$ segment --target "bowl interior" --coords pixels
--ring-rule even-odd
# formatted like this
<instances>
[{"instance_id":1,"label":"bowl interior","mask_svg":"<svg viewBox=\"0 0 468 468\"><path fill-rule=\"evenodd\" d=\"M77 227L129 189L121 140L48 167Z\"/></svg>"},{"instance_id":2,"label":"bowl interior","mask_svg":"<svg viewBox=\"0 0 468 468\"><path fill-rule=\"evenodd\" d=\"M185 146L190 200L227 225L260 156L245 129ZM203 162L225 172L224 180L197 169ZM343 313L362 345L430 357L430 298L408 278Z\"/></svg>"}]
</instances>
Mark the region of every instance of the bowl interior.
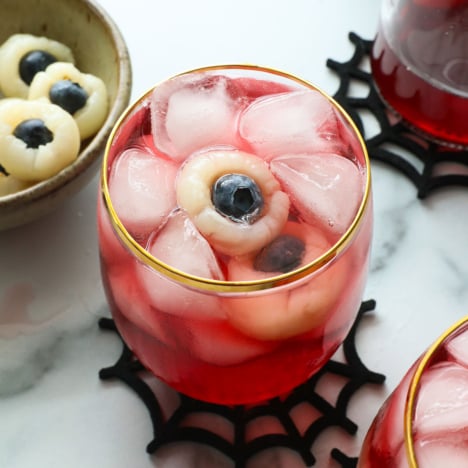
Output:
<instances>
[{"instance_id":1,"label":"bowl interior","mask_svg":"<svg viewBox=\"0 0 468 468\"><path fill-rule=\"evenodd\" d=\"M0 0L0 44L14 33L28 33L57 40L72 48L77 68L84 73L91 73L101 78L107 86L109 97L109 111L106 121L96 135L82 144L81 152L76 161L56 175L23 191L0 198L0 229L18 225L38 217L59 205L63 199L76 192L88 182L99 168L99 160L112 127L129 102L131 91L131 67L125 42L114 22L100 6L90 0Z\"/></svg>"}]
</instances>

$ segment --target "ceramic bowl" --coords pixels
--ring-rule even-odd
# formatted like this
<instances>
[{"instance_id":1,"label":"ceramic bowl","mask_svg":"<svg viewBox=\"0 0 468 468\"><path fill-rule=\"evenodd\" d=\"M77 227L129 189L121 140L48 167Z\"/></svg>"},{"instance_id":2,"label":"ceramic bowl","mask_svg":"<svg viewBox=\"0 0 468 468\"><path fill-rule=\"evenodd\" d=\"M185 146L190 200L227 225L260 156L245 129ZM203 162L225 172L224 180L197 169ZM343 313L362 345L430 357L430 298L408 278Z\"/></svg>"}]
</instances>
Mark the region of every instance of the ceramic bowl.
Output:
<instances>
[{"instance_id":1,"label":"ceramic bowl","mask_svg":"<svg viewBox=\"0 0 468 468\"><path fill-rule=\"evenodd\" d=\"M101 78L107 86L109 97L109 110L106 120L98 132L82 146L79 156L73 163L54 176L19 192L0 197L0 229L5 229L21 225L38 218L56 208L66 199L76 193L88 183L100 168L100 162L107 139L115 122L127 106L130 100L132 75L131 64L125 40L111 17L93 0L0 0L0 44L14 33L27 33L50 38L61 42L70 47L76 60L76 66L81 72L93 74Z\"/></svg>"}]
</instances>

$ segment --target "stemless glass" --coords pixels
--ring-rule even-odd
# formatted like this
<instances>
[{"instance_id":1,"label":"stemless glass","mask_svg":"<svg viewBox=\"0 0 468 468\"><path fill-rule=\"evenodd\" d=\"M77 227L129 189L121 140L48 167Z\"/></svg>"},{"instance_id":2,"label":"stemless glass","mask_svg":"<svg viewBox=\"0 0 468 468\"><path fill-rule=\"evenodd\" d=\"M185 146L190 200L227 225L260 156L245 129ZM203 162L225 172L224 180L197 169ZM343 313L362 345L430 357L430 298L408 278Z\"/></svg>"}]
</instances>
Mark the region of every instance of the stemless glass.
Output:
<instances>
[{"instance_id":1,"label":"stemless glass","mask_svg":"<svg viewBox=\"0 0 468 468\"><path fill-rule=\"evenodd\" d=\"M466 467L468 458L468 317L465 317L444 332L412 366L378 412L365 438L358 463L358 468L458 468Z\"/></svg>"},{"instance_id":2,"label":"stemless glass","mask_svg":"<svg viewBox=\"0 0 468 468\"><path fill-rule=\"evenodd\" d=\"M322 367L345 338L358 312L367 275L372 227L372 204L369 161L364 142L350 118L334 100L306 81L280 71L253 66L231 65L207 67L180 74L150 89L123 114L110 137L104 158L98 207L98 224L102 279L115 323L123 338L145 367L173 388L196 399L223 404L255 403L288 392ZM230 184L240 180L226 209L248 210L246 223L233 212L224 213L222 205ZM280 223L279 235L259 245L259 232L268 237L276 228L256 230L266 220ZM279 259L291 263L286 266L270 266Z\"/></svg>"},{"instance_id":3,"label":"stemless glass","mask_svg":"<svg viewBox=\"0 0 468 468\"><path fill-rule=\"evenodd\" d=\"M466 118L468 111L468 3L464 0L383 0L378 32L373 46L371 58L372 72L378 89L384 101L411 127L430 139L448 146L461 147L468 147L468 122Z\"/></svg>"}]
</instances>

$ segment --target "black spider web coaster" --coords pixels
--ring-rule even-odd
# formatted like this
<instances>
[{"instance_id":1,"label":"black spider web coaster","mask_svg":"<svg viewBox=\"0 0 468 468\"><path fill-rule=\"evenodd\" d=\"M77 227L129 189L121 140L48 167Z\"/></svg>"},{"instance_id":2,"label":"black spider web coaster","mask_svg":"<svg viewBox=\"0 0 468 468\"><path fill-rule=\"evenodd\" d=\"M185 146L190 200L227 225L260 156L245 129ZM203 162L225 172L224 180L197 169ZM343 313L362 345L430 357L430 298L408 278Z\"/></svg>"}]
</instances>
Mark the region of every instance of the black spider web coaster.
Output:
<instances>
[{"instance_id":1,"label":"black spider web coaster","mask_svg":"<svg viewBox=\"0 0 468 468\"><path fill-rule=\"evenodd\" d=\"M148 453L153 453L168 443L188 441L211 446L233 460L236 468L243 468L252 457L267 449L276 447L287 448L297 453L304 462L305 466L313 466L316 461L313 451L314 442L327 428L336 427L353 436L359 427L346 415L352 397L366 384L382 384L385 379L384 375L371 371L363 364L356 350L355 339L357 330L365 313L375 309L375 300L369 300L362 303L356 320L340 349L344 358L340 361L332 359L312 378L285 396L272 399L264 403L253 406L225 406L199 401L171 390L178 398L179 404L168 417L162 402L144 378L150 375L122 340L122 353L114 365L100 370L99 377L104 380L118 379L126 384L137 394L148 410L153 429L153 438L147 446ZM318 388L330 376L342 379L335 402L330 402L320 394ZM262 418L274 419L279 430L253 435L249 430L250 424ZM329 455L344 468L356 468L357 458L348 457L338 448L334 448ZM293 414L300 406L302 412L305 405L314 411L314 417L299 425ZM100 328L118 333L113 320L104 318L99 321ZM221 418L230 428L229 435L219 433L219 422ZM201 414L205 417L203 424L199 426L193 423L193 417ZM213 428L208 424L211 416L213 420ZM191 419L191 424L186 424L187 419Z\"/></svg>"},{"instance_id":2,"label":"black spider web coaster","mask_svg":"<svg viewBox=\"0 0 468 468\"><path fill-rule=\"evenodd\" d=\"M413 182L417 189L418 197L422 199L438 188L449 186L468 186L468 152L438 145L413 131L387 109L375 87L369 65L369 57L373 41L363 39L351 31L349 38L355 48L353 56L346 62L341 63L331 59L327 59L327 66L339 75L340 85L334 97L347 111L358 127L366 142L370 158L390 164ZM378 130L371 135L367 135L369 128L364 124L370 120Z\"/></svg>"}]
</instances>

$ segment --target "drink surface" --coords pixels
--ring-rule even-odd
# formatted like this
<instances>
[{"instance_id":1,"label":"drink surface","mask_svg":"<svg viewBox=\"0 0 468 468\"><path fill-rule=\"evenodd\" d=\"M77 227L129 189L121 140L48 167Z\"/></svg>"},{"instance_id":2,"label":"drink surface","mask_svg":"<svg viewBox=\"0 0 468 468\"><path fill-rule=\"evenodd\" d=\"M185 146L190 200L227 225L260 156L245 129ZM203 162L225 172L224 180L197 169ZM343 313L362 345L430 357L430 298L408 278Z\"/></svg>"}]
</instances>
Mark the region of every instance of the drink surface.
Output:
<instances>
[{"instance_id":1,"label":"drink surface","mask_svg":"<svg viewBox=\"0 0 468 468\"><path fill-rule=\"evenodd\" d=\"M367 270L372 219L370 206L363 211L361 228L355 233L350 246L317 271L277 288L245 293L220 293L215 286L207 291L184 282L186 277L228 284L262 280L298 271L329 251L341 239L357 215L366 191L366 160L360 143L351 127L326 97L317 91L286 82L209 72L184 75L158 86L125 118L116 132L108 154L107 178L110 198L117 217L133 239L152 256L172 269L176 280L136 257L115 231L103 200L99 200L98 218L103 282L116 323L127 343L147 367L173 387L199 399L229 404L258 401L286 392L303 381L322 366L343 340L358 310Z\"/></svg>"},{"instance_id":2,"label":"drink surface","mask_svg":"<svg viewBox=\"0 0 468 468\"><path fill-rule=\"evenodd\" d=\"M175 79L156 88L148 98L147 105L127 121L128 129L134 127L121 148L118 142L113 148L109 169L109 194L117 214L131 236L158 259L187 273L209 279L243 281L286 273L322 255L342 236L353 220L364 195L365 177L362 155L354 142L352 133L330 102L317 91L290 87L270 81L228 77L216 74L203 74ZM268 263L277 252L272 242L281 237L288 251L291 236L298 237L302 246L302 257L276 267ZM189 251L197 252L194 259L188 256ZM146 120L147 127L139 125L140 119Z\"/></svg>"},{"instance_id":3,"label":"drink surface","mask_svg":"<svg viewBox=\"0 0 468 468\"><path fill-rule=\"evenodd\" d=\"M468 124L465 118L468 108L468 7L465 2L446 2L443 6L439 2L416 0L404 0L393 6L388 6L385 2L379 29L374 45L371 58L372 70L377 86L385 102L413 127L436 140L465 147L468 143Z\"/></svg>"},{"instance_id":4,"label":"drink surface","mask_svg":"<svg viewBox=\"0 0 468 468\"><path fill-rule=\"evenodd\" d=\"M466 325L462 330L452 335L435 352L422 374L415 397L415 408L412 429L412 443L416 460L419 468L465 467L468 459L468 333ZM412 468L405 445L404 428L404 416L410 383L418 363L416 363L409 371L395 391L386 402L373 423L365 440L359 462L359 468L377 467L382 468Z\"/></svg>"}]
</instances>

